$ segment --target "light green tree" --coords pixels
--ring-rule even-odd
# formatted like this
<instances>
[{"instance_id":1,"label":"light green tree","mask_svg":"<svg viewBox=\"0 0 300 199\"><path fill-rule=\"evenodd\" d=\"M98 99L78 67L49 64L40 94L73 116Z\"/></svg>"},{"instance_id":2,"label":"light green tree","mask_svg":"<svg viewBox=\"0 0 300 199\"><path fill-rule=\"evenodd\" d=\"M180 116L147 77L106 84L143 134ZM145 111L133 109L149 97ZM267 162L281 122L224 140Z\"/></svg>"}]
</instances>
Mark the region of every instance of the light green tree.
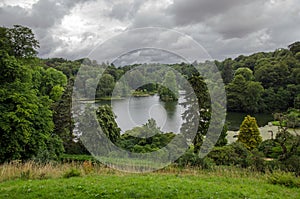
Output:
<instances>
[{"instance_id":1,"label":"light green tree","mask_svg":"<svg viewBox=\"0 0 300 199\"><path fill-rule=\"evenodd\" d=\"M240 132L239 130L238 138L237 142L243 143L247 149L251 150L255 148L262 142L262 138L259 131L257 123L255 118L248 115L249 116L246 116L240 127Z\"/></svg>"},{"instance_id":2,"label":"light green tree","mask_svg":"<svg viewBox=\"0 0 300 199\"><path fill-rule=\"evenodd\" d=\"M240 75L241 75L248 81L250 81L254 79L253 72L251 69L247 68L240 68L236 70L235 75L235 76Z\"/></svg>"}]
</instances>

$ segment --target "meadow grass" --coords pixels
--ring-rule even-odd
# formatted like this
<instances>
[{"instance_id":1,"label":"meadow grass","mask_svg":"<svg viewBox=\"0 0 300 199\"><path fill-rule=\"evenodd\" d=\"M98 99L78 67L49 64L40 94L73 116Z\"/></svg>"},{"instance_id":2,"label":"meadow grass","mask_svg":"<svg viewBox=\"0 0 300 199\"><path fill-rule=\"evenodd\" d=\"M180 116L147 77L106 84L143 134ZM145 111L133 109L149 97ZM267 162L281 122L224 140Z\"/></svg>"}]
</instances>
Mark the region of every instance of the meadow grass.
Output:
<instances>
[{"instance_id":1,"label":"meadow grass","mask_svg":"<svg viewBox=\"0 0 300 199\"><path fill-rule=\"evenodd\" d=\"M211 171L194 168L178 168L171 166L155 172L142 174L135 174L120 172L106 167L100 164L86 161L82 162L37 164L33 162L22 163L20 162L14 162L0 166L0 198L288 198L300 198L300 189L296 187L287 187L282 185L272 184L268 180L271 174L262 174L244 169L229 167L217 167ZM75 169L81 175L78 177L66 176L65 174Z\"/></svg>"}]
</instances>

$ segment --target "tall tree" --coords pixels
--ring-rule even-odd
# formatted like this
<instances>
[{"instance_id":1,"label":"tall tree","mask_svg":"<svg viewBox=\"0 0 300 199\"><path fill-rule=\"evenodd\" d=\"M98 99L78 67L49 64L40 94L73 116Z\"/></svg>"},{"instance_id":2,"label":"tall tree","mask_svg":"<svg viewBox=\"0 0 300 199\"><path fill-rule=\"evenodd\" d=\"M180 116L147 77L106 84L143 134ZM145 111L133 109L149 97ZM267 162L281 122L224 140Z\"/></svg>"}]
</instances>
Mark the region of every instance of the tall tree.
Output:
<instances>
[{"instance_id":1,"label":"tall tree","mask_svg":"<svg viewBox=\"0 0 300 199\"><path fill-rule=\"evenodd\" d=\"M103 105L98 108L96 113L98 122L101 127L103 132L111 142L116 143L117 141L120 137L120 131L121 131L117 124L115 120L115 116L113 112L111 107L107 105Z\"/></svg>"},{"instance_id":2,"label":"tall tree","mask_svg":"<svg viewBox=\"0 0 300 199\"><path fill-rule=\"evenodd\" d=\"M181 104L185 107L188 107L186 111L182 115L184 122L181 128L181 132L182 132L188 141L190 138L194 146L194 154L198 154L200 150L203 143L204 137L207 133L211 114L210 107L210 100L209 96L208 89L204 80L202 76L193 76L188 80L193 89L193 90L186 89L188 90L185 96L185 102ZM195 92L195 97L191 94ZM196 130L196 136L193 135Z\"/></svg>"},{"instance_id":3,"label":"tall tree","mask_svg":"<svg viewBox=\"0 0 300 199\"><path fill-rule=\"evenodd\" d=\"M61 139L53 133L54 123L53 125L51 106L53 101L48 96L41 93L36 89L34 84L42 84L38 81L33 81L34 74L38 74L40 70L23 66L23 63L18 61L14 57L2 52L0 59L0 68L2 72L0 76L1 85L0 86L0 147L1 149L0 162L18 159L27 159L37 157L45 159L50 158L55 158L63 151ZM11 75L12 70L14 75Z\"/></svg>"},{"instance_id":4,"label":"tall tree","mask_svg":"<svg viewBox=\"0 0 300 199\"><path fill-rule=\"evenodd\" d=\"M223 66L221 70L223 72L221 73L224 83L227 84L231 82L234 76L234 73L232 65L233 63L232 59L227 59L223 62Z\"/></svg>"},{"instance_id":5,"label":"tall tree","mask_svg":"<svg viewBox=\"0 0 300 199\"><path fill-rule=\"evenodd\" d=\"M18 58L28 58L36 56L37 52L37 50L39 47L39 43L35 38L34 34L30 28L19 25L14 25L13 28L8 29L7 32L7 37L9 38L10 44L10 55L12 55Z\"/></svg>"},{"instance_id":6,"label":"tall tree","mask_svg":"<svg viewBox=\"0 0 300 199\"><path fill-rule=\"evenodd\" d=\"M60 74L59 81L43 78L45 70L36 63L35 59L24 60L24 58L31 58L37 54L35 50L38 46L38 42L35 39L30 29L20 26L15 26L11 29L3 28L0 29L0 42L1 46L0 55L0 68L1 72L0 77L0 146L1 150L0 155L0 162L18 159L28 159L36 157L40 159L56 158L63 150L61 139L53 131L54 128L52 106L55 101L59 99L63 91L63 84L61 81L65 81L65 76L53 69L51 74L55 75ZM48 84L49 92L44 92L46 84Z\"/></svg>"},{"instance_id":7,"label":"tall tree","mask_svg":"<svg viewBox=\"0 0 300 199\"><path fill-rule=\"evenodd\" d=\"M165 78L162 84L159 89L158 93L162 101L177 101L178 99L178 89L176 81L176 76L173 71L168 71L166 74Z\"/></svg>"}]
</instances>

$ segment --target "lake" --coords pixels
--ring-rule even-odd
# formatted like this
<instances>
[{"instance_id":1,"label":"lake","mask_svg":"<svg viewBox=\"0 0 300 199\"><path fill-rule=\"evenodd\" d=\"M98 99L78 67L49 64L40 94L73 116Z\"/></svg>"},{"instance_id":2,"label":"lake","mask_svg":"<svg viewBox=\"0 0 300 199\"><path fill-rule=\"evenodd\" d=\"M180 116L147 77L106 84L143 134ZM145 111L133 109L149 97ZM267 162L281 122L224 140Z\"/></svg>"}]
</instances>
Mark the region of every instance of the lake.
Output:
<instances>
[{"instance_id":1,"label":"lake","mask_svg":"<svg viewBox=\"0 0 300 199\"><path fill-rule=\"evenodd\" d=\"M99 104L111 104L113 111L116 116L116 121L118 125L121 129L123 134L127 130L129 130L137 126L141 126L146 123L147 123L148 119L152 118L156 120L157 124L163 132L172 132L179 133L182 122L181 114L184 112L184 108L178 104L184 100L182 94L179 98L178 102L163 102L159 100L159 96L153 95L154 96L142 97L129 97L125 99L120 100L104 101L99 102Z\"/></svg>"},{"instance_id":2,"label":"lake","mask_svg":"<svg viewBox=\"0 0 300 199\"><path fill-rule=\"evenodd\" d=\"M116 116L116 121L118 125L121 129L123 134L127 130L129 130L137 126L141 126L146 123L148 119L152 118L155 119L158 125L163 132L172 132L179 133L182 122L182 113L186 110L179 104L184 101L184 96L181 94L178 102L164 102L160 101L158 95L153 96L143 97L129 97L125 99L120 100L104 101L98 102L98 104L107 104L111 105ZM229 124L229 130L238 130L245 116L247 116L247 113L236 113L228 112L226 119ZM273 121L273 116L270 114L252 114L257 120L258 125L261 127L267 125L269 121Z\"/></svg>"}]
</instances>

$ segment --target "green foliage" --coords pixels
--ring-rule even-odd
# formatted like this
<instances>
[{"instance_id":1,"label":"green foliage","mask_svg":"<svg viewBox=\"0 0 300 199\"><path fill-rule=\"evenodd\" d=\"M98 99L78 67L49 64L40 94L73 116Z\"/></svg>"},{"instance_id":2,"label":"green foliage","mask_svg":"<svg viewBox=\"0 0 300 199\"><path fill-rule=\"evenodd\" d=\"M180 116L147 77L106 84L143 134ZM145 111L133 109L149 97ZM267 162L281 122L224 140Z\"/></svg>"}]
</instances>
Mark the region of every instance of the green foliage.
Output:
<instances>
[{"instance_id":1,"label":"green foliage","mask_svg":"<svg viewBox=\"0 0 300 199\"><path fill-rule=\"evenodd\" d=\"M300 62L300 52L297 52L295 56L297 60L299 60Z\"/></svg>"},{"instance_id":2,"label":"green foliage","mask_svg":"<svg viewBox=\"0 0 300 199\"><path fill-rule=\"evenodd\" d=\"M206 156L211 159L215 162L216 165L229 165L227 166L233 165L241 167L247 167L248 165L247 159L250 155L250 153L242 144L238 143L233 143L233 144L221 147L216 147Z\"/></svg>"},{"instance_id":3,"label":"green foliage","mask_svg":"<svg viewBox=\"0 0 300 199\"><path fill-rule=\"evenodd\" d=\"M115 116L110 106L106 105L102 105L104 106L99 106L96 113L98 122L102 129L102 131L107 137L111 142L116 143L119 138L120 138L120 129L117 124L115 120Z\"/></svg>"},{"instance_id":4,"label":"green foliage","mask_svg":"<svg viewBox=\"0 0 300 199\"><path fill-rule=\"evenodd\" d=\"M277 159L282 153L282 151L280 145L274 140L266 140L264 141L259 145L258 150L262 152L263 153L265 157L270 158L275 158Z\"/></svg>"},{"instance_id":5,"label":"green foliage","mask_svg":"<svg viewBox=\"0 0 300 199\"><path fill-rule=\"evenodd\" d=\"M33 58L25 61L20 58L30 58L35 55L33 48L36 44L31 30L20 26L15 26L13 29L7 30L3 40L10 40L8 44L9 48L0 50L0 68L1 72L0 79L0 146L0 162L8 161L18 159L23 160L33 158L42 159L46 157L48 159L56 159L59 154L63 151L61 139L57 135L53 133L54 124L53 123L53 113L51 108L54 101L59 99L63 90L58 91L57 89L64 86L62 81L66 80L65 76L60 75L58 82L51 79L43 78L44 71ZM52 93L54 97L51 99L50 92L44 92L47 84L51 84L48 87L49 91L54 88ZM59 74L61 73L53 69L51 74Z\"/></svg>"},{"instance_id":6,"label":"green foliage","mask_svg":"<svg viewBox=\"0 0 300 199\"><path fill-rule=\"evenodd\" d=\"M288 187L296 187L300 188L300 179L295 177L292 173L288 173L276 172L278 173L273 173L272 175L268 177L268 182L272 184L277 185L275 184L282 185Z\"/></svg>"},{"instance_id":7,"label":"green foliage","mask_svg":"<svg viewBox=\"0 0 300 199\"><path fill-rule=\"evenodd\" d=\"M64 173L63 178L80 177L79 176L81 175L80 171L74 168L73 168L69 170Z\"/></svg>"},{"instance_id":8,"label":"green foliage","mask_svg":"<svg viewBox=\"0 0 300 199\"><path fill-rule=\"evenodd\" d=\"M286 115L286 121L287 127L294 128L296 128L300 127L300 109L289 109Z\"/></svg>"},{"instance_id":9,"label":"green foliage","mask_svg":"<svg viewBox=\"0 0 300 199\"><path fill-rule=\"evenodd\" d=\"M0 130L1 132L1 161L17 159L19 158L26 159L36 156L39 150L50 150L49 152L53 155L52 157L56 157L57 152L61 152L61 148L56 151L56 149L51 147L51 143L56 142L58 146L59 144L57 136L52 134L53 130L52 112L50 109L52 102L48 96L39 95L39 93L31 88L31 79L24 80L16 78L14 82L9 82L0 86L0 99L1 103L0 107L1 113L0 112L1 124ZM35 72L27 68L19 67L15 65L16 69L25 73ZM55 152L51 152L53 149Z\"/></svg>"},{"instance_id":10,"label":"green foliage","mask_svg":"<svg viewBox=\"0 0 300 199\"><path fill-rule=\"evenodd\" d=\"M228 133L227 135L228 128L227 124L225 124L220 135L218 140L216 144L214 145L218 147L219 147L227 145L228 141L226 137L227 137Z\"/></svg>"},{"instance_id":11,"label":"green foliage","mask_svg":"<svg viewBox=\"0 0 300 199\"><path fill-rule=\"evenodd\" d=\"M222 65L220 66L219 66L223 80L226 85L231 82L234 76L234 72L233 67L232 68L233 63L232 59L227 59L225 60L221 63L215 65Z\"/></svg>"},{"instance_id":12,"label":"green foliage","mask_svg":"<svg viewBox=\"0 0 300 199\"><path fill-rule=\"evenodd\" d=\"M192 144L193 142L194 148L194 153L197 154L199 153L205 135L207 134L211 112L210 109L210 100L207 87L202 76L193 76L188 80L193 90L189 92L194 92L199 103L195 103L194 100L195 100L191 94L192 93L187 93L185 96L185 101L182 105L190 108L183 113L183 118L185 121L181 127L181 131L186 137L186 139L193 139ZM196 130L197 132L195 136L192 135ZM199 118L195 117L194 118L195 114L199 116ZM194 129L195 126L198 126L198 129Z\"/></svg>"},{"instance_id":13,"label":"green foliage","mask_svg":"<svg viewBox=\"0 0 300 199\"><path fill-rule=\"evenodd\" d=\"M98 86L96 93L96 97L99 98L109 96L111 96L115 86L115 80L113 76L109 74L105 74L100 78Z\"/></svg>"},{"instance_id":14,"label":"green foliage","mask_svg":"<svg viewBox=\"0 0 300 199\"><path fill-rule=\"evenodd\" d=\"M255 72L255 76L256 80L261 82L265 89L266 88L271 88L269 87L277 88L287 83L287 78L285 77L289 76L289 72L288 67L285 63L279 62L279 63L272 65L266 65L261 67Z\"/></svg>"},{"instance_id":15,"label":"green foliage","mask_svg":"<svg viewBox=\"0 0 300 199\"><path fill-rule=\"evenodd\" d=\"M300 52L300 42L298 42L300 41L296 42L292 44L291 43L288 47L290 51L294 54L298 54L296 53Z\"/></svg>"},{"instance_id":16,"label":"green foliage","mask_svg":"<svg viewBox=\"0 0 300 199\"><path fill-rule=\"evenodd\" d=\"M285 171L292 172L299 177L300 175L300 147L299 147L297 152L298 153L291 156L285 160L282 161L282 166L281 170Z\"/></svg>"},{"instance_id":17,"label":"green foliage","mask_svg":"<svg viewBox=\"0 0 300 199\"><path fill-rule=\"evenodd\" d=\"M145 153L155 151L160 149L166 146L175 136L175 134L171 133L165 133L161 132L154 119L149 119L148 122L141 127L136 127L131 130L126 131L121 137L118 143L119 146L129 151L139 153Z\"/></svg>"},{"instance_id":18,"label":"green foliage","mask_svg":"<svg viewBox=\"0 0 300 199\"><path fill-rule=\"evenodd\" d=\"M13 28L7 29L7 34L4 36L8 37L9 41L9 47L8 51L10 55L14 56L17 58L29 58L34 57L37 53L36 49L39 48L39 42L36 40L34 35L31 29L20 25L14 25Z\"/></svg>"},{"instance_id":19,"label":"green foliage","mask_svg":"<svg viewBox=\"0 0 300 199\"><path fill-rule=\"evenodd\" d=\"M267 161L266 162L264 158L265 158L263 153L255 149L256 150L251 151L250 157L249 155L247 158L247 163L250 168L255 171L262 172L264 173L265 172L268 170L274 169L273 168L268 166Z\"/></svg>"},{"instance_id":20,"label":"green foliage","mask_svg":"<svg viewBox=\"0 0 300 199\"><path fill-rule=\"evenodd\" d=\"M288 127L287 127L282 124L294 123L294 117L292 117L292 121L290 121L291 117L288 117L289 113L276 113L278 114L274 114L274 118L279 121L278 131L275 141L280 145L281 149L281 155L278 160L284 161L288 159L292 156L294 155L299 156L300 154L300 137L296 132L295 134L297 135L294 135L289 132L288 131ZM294 111L293 109L289 111Z\"/></svg>"},{"instance_id":21,"label":"green foliage","mask_svg":"<svg viewBox=\"0 0 300 199\"><path fill-rule=\"evenodd\" d=\"M199 155L195 154L194 151L193 147L190 147L182 156L175 161L175 164L180 167L197 167L201 169L208 170L213 170L216 164L215 163L212 159L208 157L200 158Z\"/></svg>"},{"instance_id":22,"label":"green foliage","mask_svg":"<svg viewBox=\"0 0 300 199\"><path fill-rule=\"evenodd\" d=\"M254 78L251 77L252 73L250 69L240 68L237 72L235 77L233 81L227 85L226 89L228 93L227 95L228 99L228 109L232 111L239 111L244 110L242 111L254 113L261 111L261 107L259 106L262 102L262 98L261 97L264 90L262 86L259 82L249 81Z\"/></svg>"},{"instance_id":23,"label":"green foliage","mask_svg":"<svg viewBox=\"0 0 300 199\"><path fill-rule=\"evenodd\" d=\"M236 76L241 75L246 79L244 80L249 81L254 80L253 71L251 69L247 68L240 68L236 70L235 75Z\"/></svg>"},{"instance_id":24,"label":"green foliage","mask_svg":"<svg viewBox=\"0 0 300 199\"><path fill-rule=\"evenodd\" d=\"M162 101L177 101L179 93L178 94L178 89L176 81L176 76L173 71L168 71L166 74L165 78L162 84L159 88L158 93Z\"/></svg>"},{"instance_id":25,"label":"green foliage","mask_svg":"<svg viewBox=\"0 0 300 199\"><path fill-rule=\"evenodd\" d=\"M299 86L299 71L300 67L299 52L299 42L289 45L289 50L281 48L269 53L260 52L249 56L244 56L242 55L235 59L227 59L222 62L216 62L219 69L221 70L223 79L227 86L228 106L229 111L253 113L260 112L268 112L283 111L293 107L296 108L298 103L297 97L300 91ZM235 76L233 79L230 70L231 67ZM247 89L248 82L252 82L248 87ZM243 76L244 82L239 76ZM246 92L251 89L253 91Z\"/></svg>"},{"instance_id":26,"label":"green foliage","mask_svg":"<svg viewBox=\"0 0 300 199\"><path fill-rule=\"evenodd\" d=\"M239 130L238 138L237 142L243 143L247 149L251 150L258 147L258 145L262 142L262 138L259 131L255 118L248 115L249 116L246 116L240 127L240 132Z\"/></svg>"}]
</instances>

